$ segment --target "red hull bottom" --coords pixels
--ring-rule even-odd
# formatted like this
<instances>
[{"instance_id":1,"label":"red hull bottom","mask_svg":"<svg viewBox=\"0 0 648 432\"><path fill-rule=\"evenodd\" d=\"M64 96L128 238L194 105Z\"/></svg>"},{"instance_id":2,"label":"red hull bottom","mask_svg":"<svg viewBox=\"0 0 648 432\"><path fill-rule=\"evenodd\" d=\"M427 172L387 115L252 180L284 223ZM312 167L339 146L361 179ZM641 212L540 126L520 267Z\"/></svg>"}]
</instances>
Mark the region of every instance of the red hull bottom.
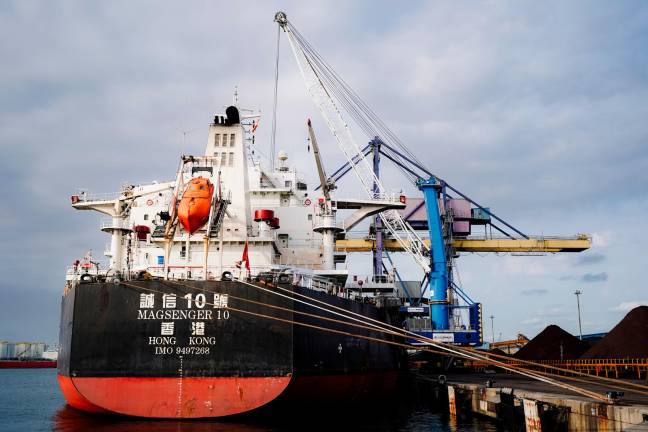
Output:
<instances>
[{"instance_id":1,"label":"red hull bottom","mask_svg":"<svg viewBox=\"0 0 648 432\"><path fill-rule=\"evenodd\" d=\"M204 378L132 378L112 377L106 378L84 377L70 377L59 375L58 382L69 405L80 410L96 413L112 413L132 416L154 418L199 418L227 416L249 411L267 404L281 394L289 384L291 377L252 377L248 378L232 377Z\"/></svg>"},{"instance_id":2,"label":"red hull bottom","mask_svg":"<svg viewBox=\"0 0 648 432\"><path fill-rule=\"evenodd\" d=\"M263 406L282 396L282 400L297 402L307 400L321 401L360 400L375 397L380 398L393 393L398 381L398 371L343 375L310 376L295 378L290 376L242 378L238 377L186 378L107 378L58 376L59 384L69 405L83 411L97 413L109 413L152 418L197 418L220 417L243 413Z\"/></svg>"},{"instance_id":3,"label":"red hull bottom","mask_svg":"<svg viewBox=\"0 0 648 432\"><path fill-rule=\"evenodd\" d=\"M10 360L6 360L0 361L0 369L5 368L56 368L57 364L56 360L36 360L32 361L28 360L18 360L14 361Z\"/></svg>"}]
</instances>

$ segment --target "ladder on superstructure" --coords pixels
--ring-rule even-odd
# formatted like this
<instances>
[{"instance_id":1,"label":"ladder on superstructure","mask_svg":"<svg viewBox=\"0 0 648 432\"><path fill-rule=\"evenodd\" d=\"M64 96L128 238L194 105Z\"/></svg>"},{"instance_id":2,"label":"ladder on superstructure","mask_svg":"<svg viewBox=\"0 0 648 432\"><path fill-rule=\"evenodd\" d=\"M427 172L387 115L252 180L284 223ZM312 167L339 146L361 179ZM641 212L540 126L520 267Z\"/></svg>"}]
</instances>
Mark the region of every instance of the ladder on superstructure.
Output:
<instances>
[{"instance_id":1,"label":"ladder on superstructure","mask_svg":"<svg viewBox=\"0 0 648 432\"><path fill-rule=\"evenodd\" d=\"M227 208L230 203L230 199L219 199L215 205L211 220L209 226L208 238L213 238L217 237L223 222L226 212Z\"/></svg>"}]
</instances>

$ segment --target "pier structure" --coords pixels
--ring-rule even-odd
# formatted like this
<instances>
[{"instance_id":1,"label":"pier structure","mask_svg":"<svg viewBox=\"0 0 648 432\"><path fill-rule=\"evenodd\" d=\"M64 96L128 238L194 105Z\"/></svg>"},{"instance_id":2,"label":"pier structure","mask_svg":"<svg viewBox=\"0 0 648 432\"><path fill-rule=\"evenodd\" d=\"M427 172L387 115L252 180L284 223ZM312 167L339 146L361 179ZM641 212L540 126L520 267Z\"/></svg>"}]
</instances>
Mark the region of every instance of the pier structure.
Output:
<instances>
[{"instance_id":1,"label":"pier structure","mask_svg":"<svg viewBox=\"0 0 648 432\"><path fill-rule=\"evenodd\" d=\"M487 417L495 420L509 430L525 430L529 432L556 431L648 431L648 396L631 392L626 393L618 403L613 404L595 400L558 389L540 382L514 375L496 374L470 374L448 376L447 381L437 391L440 403L447 401L448 405L447 409L451 416L468 416L473 415ZM609 392L611 398L619 396L613 392Z\"/></svg>"}]
</instances>

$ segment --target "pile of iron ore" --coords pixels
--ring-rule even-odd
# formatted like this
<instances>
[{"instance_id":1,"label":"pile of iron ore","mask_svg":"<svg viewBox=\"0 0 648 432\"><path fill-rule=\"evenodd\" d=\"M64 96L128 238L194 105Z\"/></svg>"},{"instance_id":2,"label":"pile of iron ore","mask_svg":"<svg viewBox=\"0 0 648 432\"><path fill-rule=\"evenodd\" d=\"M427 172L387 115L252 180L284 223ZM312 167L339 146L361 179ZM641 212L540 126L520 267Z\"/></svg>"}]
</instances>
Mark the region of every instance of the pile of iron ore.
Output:
<instances>
[{"instance_id":1,"label":"pile of iron ore","mask_svg":"<svg viewBox=\"0 0 648 432\"><path fill-rule=\"evenodd\" d=\"M580 357L589 349L589 345L556 325L549 325L540 333L512 356L524 360L561 360L576 359Z\"/></svg>"},{"instance_id":2,"label":"pile of iron ore","mask_svg":"<svg viewBox=\"0 0 648 432\"><path fill-rule=\"evenodd\" d=\"M596 343L593 347L583 354L582 358L648 358L648 306L639 306L630 311L605 337Z\"/></svg>"}]
</instances>

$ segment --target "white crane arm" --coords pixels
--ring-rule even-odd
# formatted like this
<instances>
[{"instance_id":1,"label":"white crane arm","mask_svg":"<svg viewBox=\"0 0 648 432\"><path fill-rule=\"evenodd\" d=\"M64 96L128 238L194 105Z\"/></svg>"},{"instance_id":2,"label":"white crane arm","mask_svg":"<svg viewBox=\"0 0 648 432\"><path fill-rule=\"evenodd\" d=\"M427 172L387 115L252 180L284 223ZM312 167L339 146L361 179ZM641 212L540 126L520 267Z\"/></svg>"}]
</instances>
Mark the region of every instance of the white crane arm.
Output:
<instances>
[{"instance_id":1,"label":"white crane arm","mask_svg":"<svg viewBox=\"0 0 648 432\"><path fill-rule=\"evenodd\" d=\"M383 201L388 200L395 201L395 196L386 194L382 184L375 174L371 165L355 141L348 125L342 116L333 98L320 78L294 33L291 26L283 12L278 12L275 16L275 21L280 25L287 35L292 51L297 62L308 91L312 99L321 112L330 131L335 138L338 145L369 198ZM380 214L383 224L406 252L410 254L426 273L430 271L430 263L427 255L427 247L420 237L409 225L396 210L390 210ZM374 185L378 187L374 192Z\"/></svg>"}]
</instances>

